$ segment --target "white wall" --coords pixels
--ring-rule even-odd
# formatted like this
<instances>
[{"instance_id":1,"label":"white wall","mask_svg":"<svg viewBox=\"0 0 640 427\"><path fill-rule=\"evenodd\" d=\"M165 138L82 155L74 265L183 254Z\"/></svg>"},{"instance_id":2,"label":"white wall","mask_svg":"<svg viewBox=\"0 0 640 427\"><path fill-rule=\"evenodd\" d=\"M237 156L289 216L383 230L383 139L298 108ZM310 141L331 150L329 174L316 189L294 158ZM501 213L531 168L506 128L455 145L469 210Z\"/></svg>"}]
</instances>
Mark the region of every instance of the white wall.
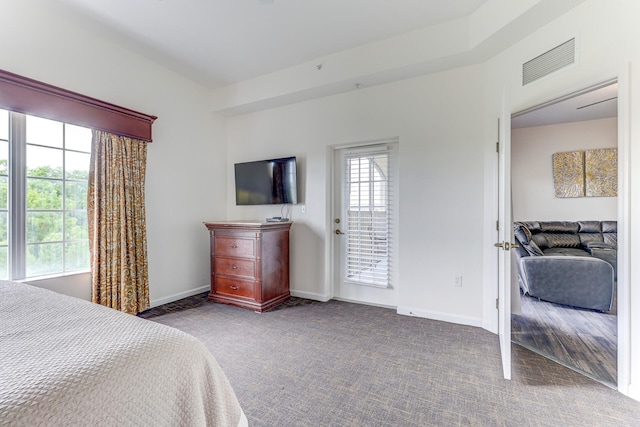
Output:
<instances>
[{"instance_id":1,"label":"white wall","mask_svg":"<svg viewBox=\"0 0 640 427\"><path fill-rule=\"evenodd\" d=\"M512 129L511 142L512 193L513 221L568 221L591 220L615 220L617 216L617 197L555 198L552 162L552 154L559 152L603 148L617 148L617 118L605 119L516 129Z\"/></svg>"},{"instance_id":2,"label":"white wall","mask_svg":"<svg viewBox=\"0 0 640 427\"><path fill-rule=\"evenodd\" d=\"M150 289L152 304L170 301L205 288L209 283L208 234L202 222L225 214L226 186L226 154L224 146L224 123L212 121L208 106L208 90L178 75L59 19L51 13L44 13L19 0L5 0L2 5L3 23L0 27L0 68L15 73L129 108L158 116L153 128L153 142L148 148L146 199ZM65 277L50 281L39 281L34 284L89 299L90 287L88 274L74 277Z\"/></svg>"},{"instance_id":3,"label":"white wall","mask_svg":"<svg viewBox=\"0 0 640 427\"><path fill-rule=\"evenodd\" d=\"M482 107L482 66L473 66L452 71L359 90L354 92L234 117L228 119L228 164L277 156L295 155L302 160L300 168L305 215L295 206L291 239L291 285L293 293L324 300L332 294L327 269L332 236L331 218L328 213L329 191L330 146L399 137L399 234L399 310L432 317L477 325L481 324L482 262L480 257L482 241L483 172L482 151L482 121L477 113ZM278 207L236 207L233 198L233 171L228 170L228 217L232 219L262 218L280 213ZM463 287L453 287L455 275L463 275Z\"/></svg>"}]
</instances>

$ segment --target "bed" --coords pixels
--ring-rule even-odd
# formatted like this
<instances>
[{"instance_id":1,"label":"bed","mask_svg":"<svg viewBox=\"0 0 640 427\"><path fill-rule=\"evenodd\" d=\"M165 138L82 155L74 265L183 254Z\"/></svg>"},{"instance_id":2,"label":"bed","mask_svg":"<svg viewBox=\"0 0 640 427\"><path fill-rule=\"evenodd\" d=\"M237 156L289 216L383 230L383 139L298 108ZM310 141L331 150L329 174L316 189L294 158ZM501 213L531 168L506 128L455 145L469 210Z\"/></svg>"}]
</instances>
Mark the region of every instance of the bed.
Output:
<instances>
[{"instance_id":1,"label":"bed","mask_svg":"<svg viewBox=\"0 0 640 427\"><path fill-rule=\"evenodd\" d=\"M247 420L230 385L220 367L206 347L195 338L178 330L92 303L20 283L0 281L0 425L73 425L234 426L247 425Z\"/></svg>"}]
</instances>

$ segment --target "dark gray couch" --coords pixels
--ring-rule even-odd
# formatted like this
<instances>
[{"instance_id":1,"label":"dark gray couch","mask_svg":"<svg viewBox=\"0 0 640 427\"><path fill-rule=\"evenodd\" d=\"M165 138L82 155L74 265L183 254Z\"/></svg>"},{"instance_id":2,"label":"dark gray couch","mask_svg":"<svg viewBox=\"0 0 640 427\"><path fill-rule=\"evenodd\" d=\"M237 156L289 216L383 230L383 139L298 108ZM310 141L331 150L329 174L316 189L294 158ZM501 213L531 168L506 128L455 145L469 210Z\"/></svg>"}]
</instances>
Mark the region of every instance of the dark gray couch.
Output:
<instances>
[{"instance_id":1,"label":"dark gray couch","mask_svg":"<svg viewBox=\"0 0 640 427\"><path fill-rule=\"evenodd\" d=\"M609 312L612 305L616 275L617 243L617 221L579 221L575 222L557 221L514 222L514 234L517 242L520 246L517 250L520 286L524 293L546 301L577 307Z\"/></svg>"}]
</instances>

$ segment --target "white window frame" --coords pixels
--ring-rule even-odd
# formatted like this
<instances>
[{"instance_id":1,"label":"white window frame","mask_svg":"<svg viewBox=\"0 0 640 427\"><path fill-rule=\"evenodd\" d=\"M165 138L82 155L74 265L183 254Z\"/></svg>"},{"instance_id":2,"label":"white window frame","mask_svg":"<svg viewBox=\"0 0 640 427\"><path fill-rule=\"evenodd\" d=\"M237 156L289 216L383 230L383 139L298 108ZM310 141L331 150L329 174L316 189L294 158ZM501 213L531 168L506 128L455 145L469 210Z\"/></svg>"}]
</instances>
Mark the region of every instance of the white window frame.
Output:
<instances>
[{"instance_id":1,"label":"white window frame","mask_svg":"<svg viewBox=\"0 0 640 427\"><path fill-rule=\"evenodd\" d=\"M8 257L7 274L7 280L15 280L38 279L85 273L89 271L89 265L84 269L67 269L65 254L66 243L85 241L85 239L67 239L66 232L66 213L79 210L66 210L66 182L77 182L77 179L67 179L64 173L60 180L63 184L62 208L51 210L51 212L62 212L62 239L58 241L45 243L62 244L62 271L47 274L27 276L27 235L26 230L27 206L27 155L26 120L28 115L8 110L4 110L9 112L8 159L8 226L7 253ZM63 153L63 172L65 169L65 160L67 152L91 153L66 148L66 142L63 135L63 147L59 148ZM63 124L63 130L68 123L57 121ZM36 146L38 144L28 144Z\"/></svg>"},{"instance_id":2,"label":"white window frame","mask_svg":"<svg viewBox=\"0 0 640 427\"><path fill-rule=\"evenodd\" d=\"M349 171L349 162L353 159L369 159L368 168L372 175L377 166L371 159L378 157L385 157L387 164L386 176L384 176L384 193L379 193L376 189L376 183L373 175L368 181L363 183L369 186L366 203L361 206L354 206L358 212L362 206L363 210L371 214L371 226L383 227L377 231L385 234L385 241L373 247L374 242L360 236L359 225L351 223L350 211L352 204L350 187L351 177L345 177L344 202L347 237L344 269L343 276L345 281L353 284L385 288L392 287L391 271L392 267L391 241L394 237L391 228L391 221L395 214L391 200L393 189L393 168L392 151L387 144L371 147L349 150L345 155L344 171ZM377 256L371 255L371 262L383 260L383 268L363 268L361 264L366 264L367 257L361 258L360 253L364 244L364 252L382 251ZM374 218L375 212L385 212L384 222ZM349 254L351 250L355 251L353 263L349 261ZM382 201L384 209L380 210L378 205ZM358 223L361 219L355 218ZM370 233L376 233L372 229ZM381 200L376 200L380 196Z\"/></svg>"}]
</instances>

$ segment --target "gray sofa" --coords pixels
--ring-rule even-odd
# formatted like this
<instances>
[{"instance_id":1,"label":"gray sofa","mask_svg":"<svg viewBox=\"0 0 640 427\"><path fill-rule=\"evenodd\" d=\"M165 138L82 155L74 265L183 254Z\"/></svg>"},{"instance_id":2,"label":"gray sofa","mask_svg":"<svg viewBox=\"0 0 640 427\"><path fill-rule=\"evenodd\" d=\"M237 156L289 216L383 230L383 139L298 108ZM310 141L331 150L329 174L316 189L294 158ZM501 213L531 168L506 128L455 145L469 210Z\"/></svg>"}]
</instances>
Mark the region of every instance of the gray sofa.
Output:
<instances>
[{"instance_id":1,"label":"gray sofa","mask_svg":"<svg viewBox=\"0 0 640 427\"><path fill-rule=\"evenodd\" d=\"M559 221L530 221L514 223L514 233L516 241L520 246L517 250L520 287L525 294L547 301L577 307L609 312L612 305L616 277L617 241L617 221L579 221L575 222Z\"/></svg>"}]
</instances>

